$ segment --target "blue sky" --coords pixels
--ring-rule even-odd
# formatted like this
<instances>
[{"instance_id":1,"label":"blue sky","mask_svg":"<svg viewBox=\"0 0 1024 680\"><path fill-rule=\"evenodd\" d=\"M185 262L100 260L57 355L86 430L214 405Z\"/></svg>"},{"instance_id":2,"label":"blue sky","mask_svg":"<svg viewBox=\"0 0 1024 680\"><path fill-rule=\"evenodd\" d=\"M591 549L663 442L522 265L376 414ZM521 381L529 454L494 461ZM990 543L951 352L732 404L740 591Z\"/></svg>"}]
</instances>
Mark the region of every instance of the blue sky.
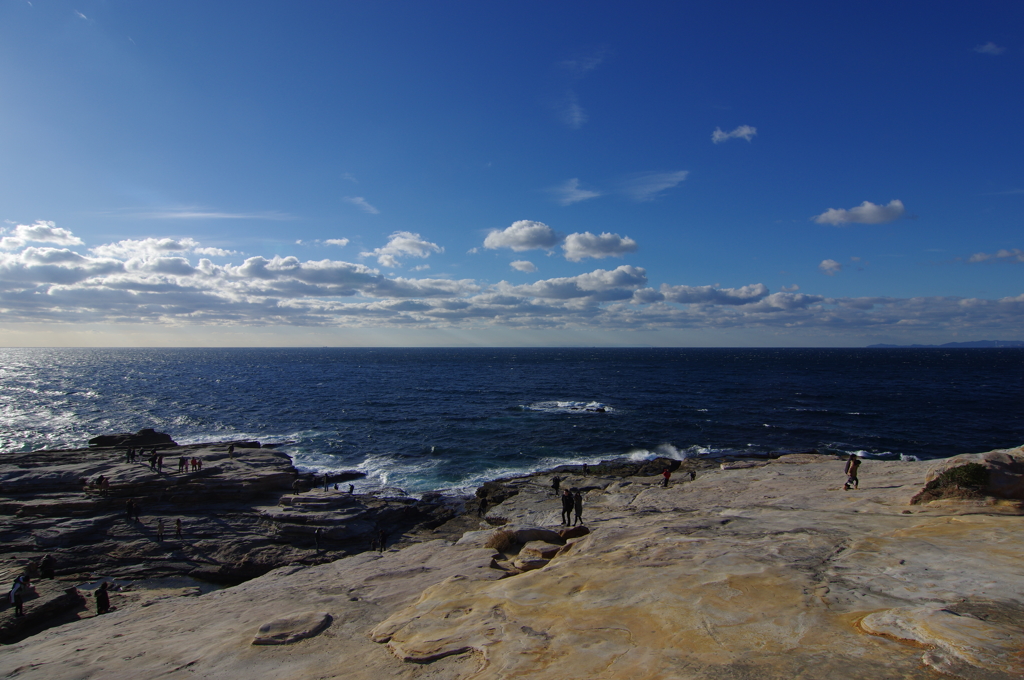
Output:
<instances>
[{"instance_id":1,"label":"blue sky","mask_svg":"<svg viewBox=\"0 0 1024 680\"><path fill-rule=\"evenodd\" d=\"M1024 338L1024 83L1021 3L725 3L175 2L1 0L0 22L0 345L525 345L840 346Z\"/></svg>"}]
</instances>

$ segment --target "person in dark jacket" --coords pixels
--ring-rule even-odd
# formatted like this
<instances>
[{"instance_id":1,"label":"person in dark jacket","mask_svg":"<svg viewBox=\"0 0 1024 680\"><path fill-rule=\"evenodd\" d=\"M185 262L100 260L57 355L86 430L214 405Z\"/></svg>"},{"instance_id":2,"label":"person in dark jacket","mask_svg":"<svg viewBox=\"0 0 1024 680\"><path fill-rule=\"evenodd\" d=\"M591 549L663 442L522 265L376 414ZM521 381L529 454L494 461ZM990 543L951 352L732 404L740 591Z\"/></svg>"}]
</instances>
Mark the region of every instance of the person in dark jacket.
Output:
<instances>
[{"instance_id":1,"label":"person in dark jacket","mask_svg":"<svg viewBox=\"0 0 1024 680\"><path fill-rule=\"evenodd\" d=\"M567 488L563 490L561 499L562 503L561 520L561 524L565 525L569 525L571 520L574 507L574 499L571 491Z\"/></svg>"},{"instance_id":2,"label":"person in dark jacket","mask_svg":"<svg viewBox=\"0 0 1024 680\"><path fill-rule=\"evenodd\" d=\"M110 604L108 590L108 582L104 581L96 592L96 598L97 616L108 612L110 608Z\"/></svg>"}]
</instances>

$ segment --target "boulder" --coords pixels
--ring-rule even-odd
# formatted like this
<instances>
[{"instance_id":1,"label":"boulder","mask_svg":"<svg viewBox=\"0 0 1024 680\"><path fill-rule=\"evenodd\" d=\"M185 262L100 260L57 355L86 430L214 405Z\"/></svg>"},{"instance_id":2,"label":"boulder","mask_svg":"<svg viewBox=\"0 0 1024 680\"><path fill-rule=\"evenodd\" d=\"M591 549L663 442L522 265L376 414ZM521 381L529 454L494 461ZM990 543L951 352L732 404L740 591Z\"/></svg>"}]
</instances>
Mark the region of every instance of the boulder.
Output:
<instances>
[{"instance_id":1,"label":"boulder","mask_svg":"<svg viewBox=\"0 0 1024 680\"><path fill-rule=\"evenodd\" d=\"M290 644L316 635L328 627L331 622L331 616L325 612L300 612L275 619L260 626L251 644L256 645L273 645Z\"/></svg>"},{"instance_id":2,"label":"boulder","mask_svg":"<svg viewBox=\"0 0 1024 680\"><path fill-rule=\"evenodd\" d=\"M526 556L521 554L512 561L513 567L523 572L533 570L539 569L545 566L549 563L548 559Z\"/></svg>"},{"instance_id":3,"label":"boulder","mask_svg":"<svg viewBox=\"0 0 1024 680\"><path fill-rule=\"evenodd\" d=\"M978 464L984 467L987 472L987 482L980 491L986 495L997 498L1020 500L1024 500L1024 446L1011 449L995 450L983 453L963 454L937 461L929 468L926 478L926 484L933 482L952 469L972 464Z\"/></svg>"},{"instance_id":4,"label":"boulder","mask_svg":"<svg viewBox=\"0 0 1024 680\"><path fill-rule=\"evenodd\" d=\"M563 546L540 541L532 541L525 544L520 551L519 555L524 558L538 558L546 560L550 560L561 550Z\"/></svg>"},{"instance_id":5,"label":"boulder","mask_svg":"<svg viewBox=\"0 0 1024 680\"><path fill-rule=\"evenodd\" d=\"M560 537L564 540L581 537L590 534L590 529L582 525L566 528L565 528L558 531Z\"/></svg>"}]
</instances>

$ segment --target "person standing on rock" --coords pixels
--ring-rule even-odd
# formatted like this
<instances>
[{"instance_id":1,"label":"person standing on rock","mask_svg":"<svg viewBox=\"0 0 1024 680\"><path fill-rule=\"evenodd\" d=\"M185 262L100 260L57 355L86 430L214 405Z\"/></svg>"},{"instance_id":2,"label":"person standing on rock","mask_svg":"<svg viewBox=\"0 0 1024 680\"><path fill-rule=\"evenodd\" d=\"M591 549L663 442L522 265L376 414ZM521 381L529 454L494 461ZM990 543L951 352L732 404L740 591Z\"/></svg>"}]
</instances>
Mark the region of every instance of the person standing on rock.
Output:
<instances>
[{"instance_id":1,"label":"person standing on rock","mask_svg":"<svg viewBox=\"0 0 1024 680\"><path fill-rule=\"evenodd\" d=\"M851 453L848 459L844 471L849 476L844 486L844 490L849 490L852 483L854 489L859 488L858 469L861 463L860 458L855 454Z\"/></svg>"},{"instance_id":2,"label":"person standing on rock","mask_svg":"<svg viewBox=\"0 0 1024 680\"><path fill-rule=\"evenodd\" d=\"M579 524L583 524L582 516L583 502L582 496L580 491L577 489L573 496L575 516L573 522L574 527L578 520Z\"/></svg>"},{"instance_id":3,"label":"person standing on rock","mask_svg":"<svg viewBox=\"0 0 1024 680\"><path fill-rule=\"evenodd\" d=\"M669 485L669 481L671 477L671 472L667 467L663 469L662 475L663 477L662 487L666 489Z\"/></svg>"},{"instance_id":4,"label":"person standing on rock","mask_svg":"<svg viewBox=\"0 0 1024 680\"><path fill-rule=\"evenodd\" d=\"M175 539L182 539L182 522L180 518L176 518L175 523Z\"/></svg>"},{"instance_id":5,"label":"person standing on rock","mask_svg":"<svg viewBox=\"0 0 1024 680\"><path fill-rule=\"evenodd\" d=\"M557 475L552 478L551 485L556 495L559 493L560 487L561 478Z\"/></svg>"},{"instance_id":6,"label":"person standing on rock","mask_svg":"<svg viewBox=\"0 0 1024 680\"><path fill-rule=\"evenodd\" d=\"M108 582L104 581L96 592L96 599L97 615L101 615L107 613L110 608L110 604L108 590Z\"/></svg>"},{"instance_id":7,"label":"person standing on rock","mask_svg":"<svg viewBox=\"0 0 1024 680\"><path fill-rule=\"evenodd\" d=\"M478 517L483 517L486 512L488 504L487 495L483 495L479 497L477 513Z\"/></svg>"},{"instance_id":8,"label":"person standing on rock","mask_svg":"<svg viewBox=\"0 0 1024 680\"><path fill-rule=\"evenodd\" d=\"M564 489L561 498L562 503L561 520L561 524L565 525L569 525L571 520L574 507L574 499L570 489Z\"/></svg>"},{"instance_id":9,"label":"person standing on rock","mask_svg":"<svg viewBox=\"0 0 1024 680\"><path fill-rule=\"evenodd\" d=\"M24 575L19 575L15 580L9 594L10 602L14 605L15 609L14 617L19 617L24 616L23 606L24 596L24 591L26 587Z\"/></svg>"},{"instance_id":10,"label":"person standing on rock","mask_svg":"<svg viewBox=\"0 0 1024 680\"><path fill-rule=\"evenodd\" d=\"M234 444L230 444L228 448L228 451L229 459L234 459L234 448L235 450Z\"/></svg>"},{"instance_id":11,"label":"person standing on rock","mask_svg":"<svg viewBox=\"0 0 1024 680\"><path fill-rule=\"evenodd\" d=\"M351 495L354 493L354 485L350 483L348 486L348 494Z\"/></svg>"},{"instance_id":12,"label":"person standing on rock","mask_svg":"<svg viewBox=\"0 0 1024 680\"><path fill-rule=\"evenodd\" d=\"M164 536L164 523L162 518L158 519L157 532L157 541L162 543Z\"/></svg>"}]
</instances>

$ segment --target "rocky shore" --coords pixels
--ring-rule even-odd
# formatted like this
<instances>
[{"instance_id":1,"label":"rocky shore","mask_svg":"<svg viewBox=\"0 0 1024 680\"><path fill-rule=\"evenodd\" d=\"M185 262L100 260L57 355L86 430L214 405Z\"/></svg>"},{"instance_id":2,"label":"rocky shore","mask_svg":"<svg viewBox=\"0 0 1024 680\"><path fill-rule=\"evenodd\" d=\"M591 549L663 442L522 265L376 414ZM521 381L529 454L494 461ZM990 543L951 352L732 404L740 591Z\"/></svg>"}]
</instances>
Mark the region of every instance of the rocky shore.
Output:
<instances>
[{"instance_id":1,"label":"rocky shore","mask_svg":"<svg viewBox=\"0 0 1024 680\"><path fill-rule=\"evenodd\" d=\"M204 475L162 475L114 460L112 451L71 452L66 466L22 457L20 471L0 466L5 567L11 569L46 550L58 552L57 586L106 578L124 582L174 574L241 584L208 592L192 583L140 595L140 589L112 592L113 611L43 631L2 649L0 674L22 678L153 677L436 678L878 678L1017 678L1024 674L1024 541L1021 537L1024 449L997 451L932 463L866 461L858 490L844 491L843 461L815 454L716 465L685 463L663 489L659 465L568 469L487 484L477 494L488 499L481 518L437 499L383 499L330 492L292 492L297 475L286 457L267 449L235 449L234 459L218 444L189 450L204 458ZM561 504L551 488L555 476L584 492L584 528L559 526ZM185 540L152 538L152 520L157 517L188 517ZM115 464L108 496L98 496L66 481L96 476ZM118 508L129 493L143 499L143 527L131 527ZM367 537L386 524L390 537L384 552L369 552Z\"/></svg>"}]
</instances>

